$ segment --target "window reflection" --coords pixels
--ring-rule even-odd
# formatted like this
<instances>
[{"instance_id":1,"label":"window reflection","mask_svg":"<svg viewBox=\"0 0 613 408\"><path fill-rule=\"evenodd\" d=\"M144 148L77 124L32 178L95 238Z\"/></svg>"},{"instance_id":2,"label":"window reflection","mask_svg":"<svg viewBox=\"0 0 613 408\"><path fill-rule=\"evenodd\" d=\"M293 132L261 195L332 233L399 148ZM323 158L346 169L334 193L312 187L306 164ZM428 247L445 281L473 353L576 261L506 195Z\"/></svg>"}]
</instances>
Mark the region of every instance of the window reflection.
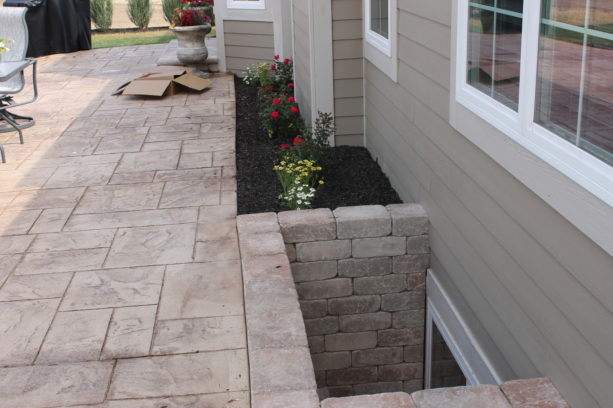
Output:
<instances>
[{"instance_id":1,"label":"window reflection","mask_svg":"<svg viewBox=\"0 0 613 408\"><path fill-rule=\"evenodd\" d=\"M370 29L376 33L387 39L389 38L389 19L388 0L371 0L371 10Z\"/></svg>"},{"instance_id":2,"label":"window reflection","mask_svg":"<svg viewBox=\"0 0 613 408\"><path fill-rule=\"evenodd\" d=\"M608 0L544 0L541 15L541 28L537 85L537 97L535 109L535 121L549 130L608 163L613 165L613 3Z\"/></svg>"},{"instance_id":3,"label":"window reflection","mask_svg":"<svg viewBox=\"0 0 613 408\"><path fill-rule=\"evenodd\" d=\"M469 24L467 81L473 86L512 109L517 110L519 99L519 85L521 54L521 43L523 0L478 0L470 2L470 19Z\"/></svg>"}]
</instances>

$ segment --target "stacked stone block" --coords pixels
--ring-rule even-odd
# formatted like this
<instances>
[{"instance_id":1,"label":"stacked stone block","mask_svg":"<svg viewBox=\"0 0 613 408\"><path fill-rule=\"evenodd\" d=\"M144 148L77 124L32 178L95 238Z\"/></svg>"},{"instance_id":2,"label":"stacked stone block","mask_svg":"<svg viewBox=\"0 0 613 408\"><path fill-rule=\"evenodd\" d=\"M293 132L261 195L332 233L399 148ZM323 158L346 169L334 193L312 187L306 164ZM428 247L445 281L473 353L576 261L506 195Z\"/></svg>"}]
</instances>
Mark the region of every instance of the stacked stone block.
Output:
<instances>
[{"instance_id":1,"label":"stacked stone block","mask_svg":"<svg viewBox=\"0 0 613 408\"><path fill-rule=\"evenodd\" d=\"M425 305L425 276L430 260L428 229L428 219L421 206L414 204L398 204L385 207L377 205L339 208L334 211L323 209L279 213L278 218L297 290L303 315L320 397L354 395L398 391L410 392L423 388L424 309Z\"/></svg>"}]
</instances>

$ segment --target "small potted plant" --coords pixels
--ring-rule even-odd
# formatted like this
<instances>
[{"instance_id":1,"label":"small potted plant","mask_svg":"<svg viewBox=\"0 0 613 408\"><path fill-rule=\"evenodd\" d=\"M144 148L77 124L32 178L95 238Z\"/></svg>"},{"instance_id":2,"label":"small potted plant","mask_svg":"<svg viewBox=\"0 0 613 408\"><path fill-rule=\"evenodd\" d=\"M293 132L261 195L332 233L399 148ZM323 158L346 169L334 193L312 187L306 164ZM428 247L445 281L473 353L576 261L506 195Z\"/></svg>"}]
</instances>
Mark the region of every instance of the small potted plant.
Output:
<instances>
[{"instance_id":1,"label":"small potted plant","mask_svg":"<svg viewBox=\"0 0 613 408\"><path fill-rule=\"evenodd\" d=\"M207 16L211 17L213 8L213 0L195 0L197 1L189 0L181 0L182 9L186 10L199 11L204 11Z\"/></svg>"},{"instance_id":2,"label":"small potted plant","mask_svg":"<svg viewBox=\"0 0 613 408\"><path fill-rule=\"evenodd\" d=\"M213 0L197 1L192 1L182 0L181 6L175 10L172 24L170 28L176 35L178 42L177 56L179 61L185 65L189 65L196 66L205 64L208 57L208 50L205 44L205 37L211 30L211 20L210 13Z\"/></svg>"}]
</instances>

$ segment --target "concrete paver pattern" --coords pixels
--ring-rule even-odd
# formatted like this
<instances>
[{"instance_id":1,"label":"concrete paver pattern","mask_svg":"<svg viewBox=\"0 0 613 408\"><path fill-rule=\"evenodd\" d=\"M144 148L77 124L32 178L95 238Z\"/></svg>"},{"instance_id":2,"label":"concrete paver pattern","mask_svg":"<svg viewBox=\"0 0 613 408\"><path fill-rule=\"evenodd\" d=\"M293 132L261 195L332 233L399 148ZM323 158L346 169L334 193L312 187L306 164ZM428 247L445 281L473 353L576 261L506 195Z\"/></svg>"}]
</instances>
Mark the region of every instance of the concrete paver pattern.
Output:
<instances>
[{"instance_id":1,"label":"concrete paver pattern","mask_svg":"<svg viewBox=\"0 0 613 408\"><path fill-rule=\"evenodd\" d=\"M35 116L38 124L25 132L25 145L19 145L15 134L0 134L0 141L5 145L8 163L0 165L0 407L5 408L42 408L83 406L101 408L172 407L249 408L249 387L241 271L236 232L236 194L234 142L234 92L232 76L215 75L211 89L203 94L181 93L161 99L110 96L119 85L153 69L165 45L154 45L96 50L42 58L39 62L41 99L19 112Z\"/></svg>"}]
</instances>

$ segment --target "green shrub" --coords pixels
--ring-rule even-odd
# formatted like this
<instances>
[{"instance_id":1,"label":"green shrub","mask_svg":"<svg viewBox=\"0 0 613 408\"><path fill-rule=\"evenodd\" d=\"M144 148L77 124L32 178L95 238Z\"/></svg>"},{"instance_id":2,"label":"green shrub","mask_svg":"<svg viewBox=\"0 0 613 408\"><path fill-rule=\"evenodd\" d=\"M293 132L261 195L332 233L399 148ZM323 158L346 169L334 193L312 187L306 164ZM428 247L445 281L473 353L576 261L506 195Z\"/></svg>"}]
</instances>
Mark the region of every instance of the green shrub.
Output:
<instances>
[{"instance_id":1,"label":"green shrub","mask_svg":"<svg viewBox=\"0 0 613 408\"><path fill-rule=\"evenodd\" d=\"M152 9L151 5L150 0L128 0L128 4L127 13L130 20L136 26L141 29L147 28L149 24L152 14Z\"/></svg>"},{"instance_id":2,"label":"green shrub","mask_svg":"<svg viewBox=\"0 0 613 408\"><path fill-rule=\"evenodd\" d=\"M169 24L172 24L173 20L174 11L181 6L181 0L162 0L162 8L164 16L164 17Z\"/></svg>"},{"instance_id":3,"label":"green shrub","mask_svg":"<svg viewBox=\"0 0 613 408\"><path fill-rule=\"evenodd\" d=\"M91 0L90 4L90 8L91 18L95 25L99 28L103 30L107 30L111 27L112 23L113 11L113 5L112 0Z\"/></svg>"}]
</instances>

